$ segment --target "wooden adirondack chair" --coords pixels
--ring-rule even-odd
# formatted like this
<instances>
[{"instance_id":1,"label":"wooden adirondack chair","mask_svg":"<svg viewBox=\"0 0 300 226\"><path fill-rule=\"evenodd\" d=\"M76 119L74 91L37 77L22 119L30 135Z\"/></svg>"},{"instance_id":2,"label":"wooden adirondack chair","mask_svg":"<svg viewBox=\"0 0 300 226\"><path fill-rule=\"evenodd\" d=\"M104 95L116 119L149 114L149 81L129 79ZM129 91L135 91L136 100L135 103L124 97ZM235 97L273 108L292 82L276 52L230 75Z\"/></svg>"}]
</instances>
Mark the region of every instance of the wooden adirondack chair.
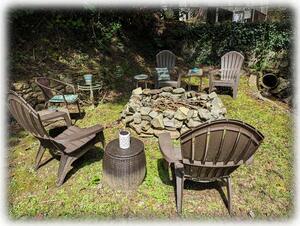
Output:
<instances>
[{"instance_id":1,"label":"wooden adirondack chair","mask_svg":"<svg viewBox=\"0 0 300 226\"><path fill-rule=\"evenodd\" d=\"M81 110L80 109L78 96L75 91L75 87L72 85L68 83L55 79L43 77L39 77L35 79L35 83L39 86L43 93L45 100L45 107L50 107L50 105L64 103L67 109L70 104L76 104L78 109L79 114L81 114ZM68 87L72 90L72 94L66 94L66 88ZM63 88L64 92L59 91L57 88Z\"/></svg>"},{"instance_id":2,"label":"wooden adirondack chair","mask_svg":"<svg viewBox=\"0 0 300 226\"><path fill-rule=\"evenodd\" d=\"M230 214L232 213L231 194L231 187L230 174L244 163L248 164L252 162L254 154L262 141L265 137L257 130L248 124L241 121L229 119L223 119L205 123L181 135L180 140L181 144L181 148L173 148L171 141L170 134L166 133L159 135L159 143L160 149L164 158L167 162L175 170L176 184L176 188L177 212L180 214L182 210L182 200L185 179L207 182L221 180L226 183L227 191L227 206Z\"/></svg>"},{"instance_id":3,"label":"wooden adirondack chair","mask_svg":"<svg viewBox=\"0 0 300 226\"><path fill-rule=\"evenodd\" d=\"M222 56L221 60L220 79L221 80L218 80L214 78L215 74L211 74L209 78L209 93L211 93L213 88L219 86L227 87L231 87L233 90L233 98L235 99L237 95L238 87L240 76L240 72L244 60L244 56L241 54L235 51L231 51Z\"/></svg>"},{"instance_id":4,"label":"wooden adirondack chair","mask_svg":"<svg viewBox=\"0 0 300 226\"><path fill-rule=\"evenodd\" d=\"M177 73L175 69L176 59L176 55L170 51L168 50L161 50L156 56L156 68L157 72L156 83L156 88L159 88L165 86L179 87L180 86L180 82L176 81L171 80L170 73L174 71L177 75ZM166 73L160 73L161 70L163 72L163 70L167 70L164 72Z\"/></svg>"},{"instance_id":5,"label":"wooden adirondack chair","mask_svg":"<svg viewBox=\"0 0 300 226\"><path fill-rule=\"evenodd\" d=\"M35 160L35 169L37 170L41 164L41 160L46 149L49 149L50 153L54 155L60 155L60 162L58 172L57 186L62 185L69 168L72 163L88 151L96 142L102 142L103 147L105 143L102 125L97 125L87 128L80 128L75 126L71 126L71 122L67 122L67 129L54 137L49 135L42 123L41 116L21 97L16 93L10 90L8 97L8 106L10 111L13 116L21 126L39 140L40 144ZM45 119L51 118L48 114Z\"/></svg>"}]
</instances>

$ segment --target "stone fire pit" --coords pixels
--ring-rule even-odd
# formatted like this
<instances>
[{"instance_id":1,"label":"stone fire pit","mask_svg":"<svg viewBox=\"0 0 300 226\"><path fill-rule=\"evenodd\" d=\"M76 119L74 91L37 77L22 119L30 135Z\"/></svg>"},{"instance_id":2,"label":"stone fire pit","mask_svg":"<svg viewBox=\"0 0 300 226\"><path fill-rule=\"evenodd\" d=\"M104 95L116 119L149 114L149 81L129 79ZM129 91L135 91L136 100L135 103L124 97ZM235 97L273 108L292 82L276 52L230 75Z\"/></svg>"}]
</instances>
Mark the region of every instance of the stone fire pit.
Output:
<instances>
[{"instance_id":1,"label":"stone fire pit","mask_svg":"<svg viewBox=\"0 0 300 226\"><path fill-rule=\"evenodd\" d=\"M156 136L166 131L170 132L172 138L178 138L183 133L191 128L195 127L206 121L219 119L223 119L226 113L226 109L221 101L215 92L209 94L197 93L194 91L186 91L182 88L164 87L160 89L144 89L138 88L133 90L131 97L121 115L122 121L125 125L135 130L138 135L146 137L155 135Z\"/></svg>"}]
</instances>

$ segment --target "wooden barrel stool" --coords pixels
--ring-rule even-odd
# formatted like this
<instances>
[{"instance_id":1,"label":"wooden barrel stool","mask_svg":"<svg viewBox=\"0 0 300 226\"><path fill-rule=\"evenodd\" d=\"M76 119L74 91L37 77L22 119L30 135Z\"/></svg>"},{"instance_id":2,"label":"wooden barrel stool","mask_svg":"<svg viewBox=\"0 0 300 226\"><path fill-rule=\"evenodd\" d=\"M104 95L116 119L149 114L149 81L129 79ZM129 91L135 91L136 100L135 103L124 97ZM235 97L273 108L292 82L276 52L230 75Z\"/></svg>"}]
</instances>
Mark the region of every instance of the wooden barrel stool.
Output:
<instances>
[{"instance_id":1,"label":"wooden barrel stool","mask_svg":"<svg viewBox=\"0 0 300 226\"><path fill-rule=\"evenodd\" d=\"M119 140L115 139L108 143L105 149L103 161L103 179L104 183L108 184L111 188L119 190L131 190L137 188L137 186L141 184L145 176L146 168L146 161L143 142L136 138L131 137L130 146L128 149L121 149L119 146Z\"/></svg>"}]
</instances>

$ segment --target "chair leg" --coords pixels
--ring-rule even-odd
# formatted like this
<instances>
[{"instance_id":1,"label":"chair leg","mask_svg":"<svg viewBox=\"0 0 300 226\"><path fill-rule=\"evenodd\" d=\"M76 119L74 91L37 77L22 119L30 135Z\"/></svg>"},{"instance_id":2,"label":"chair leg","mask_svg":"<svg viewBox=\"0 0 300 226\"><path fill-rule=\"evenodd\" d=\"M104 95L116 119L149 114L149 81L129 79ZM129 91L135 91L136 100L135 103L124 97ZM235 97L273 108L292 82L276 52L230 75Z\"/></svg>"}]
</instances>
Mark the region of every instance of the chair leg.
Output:
<instances>
[{"instance_id":1,"label":"chair leg","mask_svg":"<svg viewBox=\"0 0 300 226\"><path fill-rule=\"evenodd\" d=\"M175 169L176 183L176 202L177 212L180 216L182 212L182 203L183 195L184 179L182 173L178 170Z\"/></svg>"},{"instance_id":2,"label":"chair leg","mask_svg":"<svg viewBox=\"0 0 300 226\"><path fill-rule=\"evenodd\" d=\"M231 179L229 176L226 180L227 184L226 182L227 192L228 208L229 214L232 215L232 199L231 201L232 193L231 183Z\"/></svg>"},{"instance_id":3,"label":"chair leg","mask_svg":"<svg viewBox=\"0 0 300 226\"><path fill-rule=\"evenodd\" d=\"M45 149L40 143L39 149L36 156L35 161L35 170L37 170L39 168L41 160L45 151Z\"/></svg>"},{"instance_id":4,"label":"chair leg","mask_svg":"<svg viewBox=\"0 0 300 226\"><path fill-rule=\"evenodd\" d=\"M237 91L238 91L237 87L233 87L233 99L236 99L237 95Z\"/></svg>"},{"instance_id":5,"label":"chair leg","mask_svg":"<svg viewBox=\"0 0 300 226\"><path fill-rule=\"evenodd\" d=\"M81 112L79 104L79 101L76 102L76 103L79 113L80 117L81 116Z\"/></svg>"},{"instance_id":6,"label":"chair leg","mask_svg":"<svg viewBox=\"0 0 300 226\"><path fill-rule=\"evenodd\" d=\"M99 137L100 135L100 141L102 144L103 148L105 148L105 144L106 146L105 141L104 132L102 132L104 131L100 132Z\"/></svg>"},{"instance_id":7,"label":"chair leg","mask_svg":"<svg viewBox=\"0 0 300 226\"><path fill-rule=\"evenodd\" d=\"M64 181L66 175L70 166L73 161L72 162L72 157L68 156L64 154L62 154L61 157L59 165L57 180L57 183L56 183L58 187L62 185Z\"/></svg>"}]
</instances>

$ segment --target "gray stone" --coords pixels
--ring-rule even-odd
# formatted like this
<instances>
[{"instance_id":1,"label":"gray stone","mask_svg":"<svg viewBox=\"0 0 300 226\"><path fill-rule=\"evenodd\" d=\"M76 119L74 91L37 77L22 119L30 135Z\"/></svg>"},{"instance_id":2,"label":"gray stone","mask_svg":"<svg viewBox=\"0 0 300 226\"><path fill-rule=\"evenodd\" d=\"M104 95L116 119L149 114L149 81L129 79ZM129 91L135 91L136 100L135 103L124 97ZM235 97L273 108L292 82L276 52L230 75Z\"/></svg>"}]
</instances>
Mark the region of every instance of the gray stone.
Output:
<instances>
[{"instance_id":1,"label":"gray stone","mask_svg":"<svg viewBox=\"0 0 300 226\"><path fill-rule=\"evenodd\" d=\"M173 95L169 92L163 92L158 95L161 97L163 97L168 98L172 96Z\"/></svg>"},{"instance_id":2,"label":"gray stone","mask_svg":"<svg viewBox=\"0 0 300 226\"><path fill-rule=\"evenodd\" d=\"M164 115L160 114L159 115L152 119L151 123L154 128L159 129L164 129L163 116Z\"/></svg>"},{"instance_id":3,"label":"gray stone","mask_svg":"<svg viewBox=\"0 0 300 226\"><path fill-rule=\"evenodd\" d=\"M135 95L141 95L143 92L141 87L139 87L137 88L133 90L132 89L132 94Z\"/></svg>"},{"instance_id":4,"label":"gray stone","mask_svg":"<svg viewBox=\"0 0 300 226\"><path fill-rule=\"evenodd\" d=\"M161 92L160 89L154 89L150 90L150 92L151 95L156 95L160 93Z\"/></svg>"},{"instance_id":5,"label":"gray stone","mask_svg":"<svg viewBox=\"0 0 300 226\"><path fill-rule=\"evenodd\" d=\"M133 117L134 116L128 116L124 118L123 123L126 124L130 123L131 122L134 120Z\"/></svg>"},{"instance_id":6,"label":"gray stone","mask_svg":"<svg viewBox=\"0 0 300 226\"><path fill-rule=\"evenodd\" d=\"M195 110L189 110L187 114L187 119L189 119L193 117L194 113Z\"/></svg>"},{"instance_id":7,"label":"gray stone","mask_svg":"<svg viewBox=\"0 0 300 226\"><path fill-rule=\"evenodd\" d=\"M224 106L220 98L216 97L218 98L214 98L211 102L212 106L218 107L219 108L223 108Z\"/></svg>"},{"instance_id":8,"label":"gray stone","mask_svg":"<svg viewBox=\"0 0 300 226\"><path fill-rule=\"evenodd\" d=\"M142 121L141 124L142 130L147 131L151 126L149 121Z\"/></svg>"},{"instance_id":9,"label":"gray stone","mask_svg":"<svg viewBox=\"0 0 300 226\"><path fill-rule=\"evenodd\" d=\"M211 114L214 119L217 119L218 118L220 114L222 114L221 110L219 108L213 107L211 111Z\"/></svg>"},{"instance_id":10,"label":"gray stone","mask_svg":"<svg viewBox=\"0 0 300 226\"><path fill-rule=\"evenodd\" d=\"M162 86L161 91L166 92L170 92L174 89L172 87L168 86L167 87L163 87Z\"/></svg>"},{"instance_id":11,"label":"gray stone","mask_svg":"<svg viewBox=\"0 0 300 226\"><path fill-rule=\"evenodd\" d=\"M190 130L190 128L189 128L185 125L183 125L180 130L180 134L182 134Z\"/></svg>"},{"instance_id":12,"label":"gray stone","mask_svg":"<svg viewBox=\"0 0 300 226\"><path fill-rule=\"evenodd\" d=\"M175 100L178 100L182 98L184 96L181 94L175 94L171 95L171 98Z\"/></svg>"},{"instance_id":13,"label":"gray stone","mask_svg":"<svg viewBox=\"0 0 300 226\"><path fill-rule=\"evenodd\" d=\"M173 119L164 118L163 121L164 126L167 127L175 127L174 117Z\"/></svg>"},{"instance_id":14,"label":"gray stone","mask_svg":"<svg viewBox=\"0 0 300 226\"><path fill-rule=\"evenodd\" d=\"M202 119L207 120L211 118L211 114L210 113L207 109L201 108L198 110L199 117Z\"/></svg>"},{"instance_id":15,"label":"gray stone","mask_svg":"<svg viewBox=\"0 0 300 226\"><path fill-rule=\"evenodd\" d=\"M149 89L144 89L142 92L142 94L147 95L151 95L151 90Z\"/></svg>"},{"instance_id":16,"label":"gray stone","mask_svg":"<svg viewBox=\"0 0 300 226\"><path fill-rule=\"evenodd\" d=\"M188 127L192 128L196 127L201 124L201 122L193 120L194 119L190 119L187 124Z\"/></svg>"},{"instance_id":17,"label":"gray stone","mask_svg":"<svg viewBox=\"0 0 300 226\"><path fill-rule=\"evenodd\" d=\"M202 100L207 100L208 99L208 95L204 93L201 93L200 98Z\"/></svg>"},{"instance_id":18,"label":"gray stone","mask_svg":"<svg viewBox=\"0 0 300 226\"><path fill-rule=\"evenodd\" d=\"M135 113L136 112L140 109L140 106L134 103L129 103L128 108L129 112Z\"/></svg>"},{"instance_id":19,"label":"gray stone","mask_svg":"<svg viewBox=\"0 0 300 226\"><path fill-rule=\"evenodd\" d=\"M179 107L178 110L182 112L185 116L187 116L190 109L189 109L185 107Z\"/></svg>"},{"instance_id":20,"label":"gray stone","mask_svg":"<svg viewBox=\"0 0 300 226\"><path fill-rule=\"evenodd\" d=\"M133 116L134 123L138 124L141 123L141 114L139 113L135 113Z\"/></svg>"},{"instance_id":21,"label":"gray stone","mask_svg":"<svg viewBox=\"0 0 300 226\"><path fill-rule=\"evenodd\" d=\"M181 128L183 124L183 121L180 121L176 119L174 119L174 122L175 128Z\"/></svg>"},{"instance_id":22,"label":"gray stone","mask_svg":"<svg viewBox=\"0 0 300 226\"><path fill-rule=\"evenodd\" d=\"M165 117L166 117L170 119L172 119L174 116L175 112L171 110L167 110L163 111L164 118Z\"/></svg>"},{"instance_id":23,"label":"gray stone","mask_svg":"<svg viewBox=\"0 0 300 226\"><path fill-rule=\"evenodd\" d=\"M149 115L149 114L151 110L151 108L149 107L141 107L140 110L141 115Z\"/></svg>"},{"instance_id":24,"label":"gray stone","mask_svg":"<svg viewBox=\"0 0 300 226\"><path fill-rule=\"evenodd\" d=\"M150 127L145 131L144 132L145 134L152 135L154 134L154 130Z\"/></svg>"},{"instance_id":25,"label":"gray stone","mask_svg":"<svg viewBox=\"0 0 300 226\"><path fill-rule=\"evenodd\" d=\"M130 127L136 131L136 133L141 134L142 130L141 128L141 124L136 124L132 122L132 123L129 124Z\"/></svg>"},{"instance_id":26,"label":"gray stone","mask_svg":"<svg viewBox=\"0 0 300 226\"><path fill-rule=\"evenodd\" d=\"M154 111L151 111L149 114L150 117L153 118L157 117L158 116L158 112Z\"/></svg>"},{"instance_id":27,"label":"gray stone","mask_svg":"<svg viewBox=\"0 0 300 226\"><path fill-rule=\"evenodd\" d=\"M15 91L21 91L23 88L23 84L18 82L17 83L13 83L13 87Z\"/></svg>"},{"instance_id":28,"label":"gray stone","mask_svg":"<svg viewBox=\"0 0 300 226\"><path fill-rule=\"evenodd\" d=\"M209 99L212 99L217 97L217 94L214 92L213 92L208 95Z\"/></svg>"},{"instance_id":29,"label":"gray stone","mask_svg":"<svg viewBox=\"0 0 300 226\"><path fill-rule=\"evenodd\" d=\"M188 117L184 114L178 109L175 113L174 118L180 120L184 120Z\"/></svg>"},{"instance_id":30,"label":"gray stone","mask_svg":"<svg viewBox=\"0 0 300 226\"><path fill-rule=\"evenodd\" d=\"M168 131L175 131L177 129L174 127L166 127L164 128Z\"/></svg>"},{"instance_id":31,"label":"gray stone","mask_svg":"<svg viewBox=\"0 0 300 226\"><path fill-rule=\"evenodd\" d=\"M181 94L185 92L185 89L181 88L176 88L175 90L174 88L172 92L176 94Z\"/></svg>"},{"instance_id":32,"label":"gray stone","mask_svg":"<svg viewBox=\"0 0 300 226\"><path fill-rule=\"evenodd\" d=\"M145 115L143 115L141 116L142 120L149 121L149 122L153 119L151 117L147 115L148 116Z\"/></svg>"}]
</instances>

